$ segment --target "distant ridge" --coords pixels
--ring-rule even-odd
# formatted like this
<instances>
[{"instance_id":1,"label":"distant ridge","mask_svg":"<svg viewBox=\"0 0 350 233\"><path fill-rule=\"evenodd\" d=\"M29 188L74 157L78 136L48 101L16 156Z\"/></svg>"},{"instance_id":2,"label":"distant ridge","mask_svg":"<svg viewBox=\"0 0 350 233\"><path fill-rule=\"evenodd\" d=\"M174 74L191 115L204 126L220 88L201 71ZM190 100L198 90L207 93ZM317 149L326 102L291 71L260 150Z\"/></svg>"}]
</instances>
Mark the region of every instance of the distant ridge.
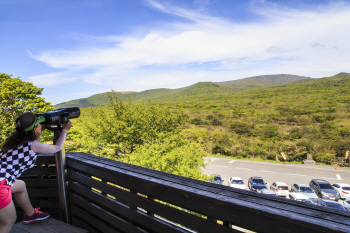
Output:
<instances>
[{"instance_id":1,"label":"distant ridge","mask_svg":"<svg viewBox=\"0 0 350 233\"><path fill-rule=\"evenodd\" d=\"M233 86L252 85L260 85L265 87L270 86L281 85L305 79L312 79L309 77L301 76L286 74L279 74L275 75L267 75L255 76L242 79L229 81L219 82L215 82L216 84L224 86Z\"/></svg>"},{"instance_id":2,"label":"distant ridge","mask_svg":"<svg viewBox=\"0 0 350 233\"><path fill-rule=\"evenodd\" d=\"M276 75L265 75L250 77L242 79L222 82L200 82L193 85L181 88L175 89L159 88L161 89L153 89L140 92L134 92L130 91L126 92L118 92L120 98L124 100L130 97L136 102L139 101L147 101L149 100L157 102L172 101L180 101L186 98L197 98L208 99L212 95L218 95L226 93L242 91L258 88L277 86L303 80L309 80L312 78L308 77L285 74L278 74ZM85 98L73 100L55 105L56 108L71 107L76 106L82 108L100 106L106 104L108 101L108 94L112 92L109 92L98 94Z\"/></svg>"}]
</instances>

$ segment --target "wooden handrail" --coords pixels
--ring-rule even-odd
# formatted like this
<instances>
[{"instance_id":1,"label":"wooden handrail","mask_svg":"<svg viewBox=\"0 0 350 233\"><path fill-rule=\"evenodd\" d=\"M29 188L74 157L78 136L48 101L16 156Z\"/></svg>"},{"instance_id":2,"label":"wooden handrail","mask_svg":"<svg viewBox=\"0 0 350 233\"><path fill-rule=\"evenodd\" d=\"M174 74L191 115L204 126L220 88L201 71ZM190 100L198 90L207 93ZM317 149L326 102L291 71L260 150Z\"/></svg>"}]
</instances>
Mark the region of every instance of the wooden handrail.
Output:
<instances>
[{"instance_id":1,"label":"wooden handrail","mask_svg":"<svg viewBox=\"0 0 350 233\"><path fill-rule=\"evenodd\" d=\"M72 224L94 232L240 232L241 228L257 232L350 232L350 213L329 208L266 195L192 179L149 169L83 153L67 153L67 174L69 198L69 204L71 208Z\"/></svg>"}]
</instances>

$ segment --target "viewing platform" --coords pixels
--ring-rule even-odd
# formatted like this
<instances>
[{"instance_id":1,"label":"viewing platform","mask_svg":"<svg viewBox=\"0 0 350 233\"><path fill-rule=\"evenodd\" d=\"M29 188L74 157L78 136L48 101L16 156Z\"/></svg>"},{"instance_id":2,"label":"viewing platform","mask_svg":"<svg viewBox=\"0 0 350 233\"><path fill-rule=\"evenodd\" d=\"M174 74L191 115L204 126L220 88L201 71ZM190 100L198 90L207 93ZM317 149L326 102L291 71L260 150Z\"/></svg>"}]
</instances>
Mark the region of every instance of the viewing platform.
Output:
<instances>
[{"instance_id":1,"label":"viewing platform","mask_svg":"<svg viewBox=\"0 0 350 233\"><path fill-rule=\"evenodd\" d=\"M200 232L216 233L227 232L296 232L300 233L325 232L350 232L350 213L326 207L313 205L284 198L270 196L245 190L241 190L175 175L83 153L66 153L67 209L69 216L69 226L57 220L62 220L55 162L54 155L39 155L35 167L26 171L21 177L26 183L29 196L34 207L38 207L51 214L50 219L36 222L25 226L21 223L23 216L23 212L17 205L18 222L10 233L25 232L60 232L69 233L68 229L86 232L106 233L125 232L145 233ZM47 224L52 223L51 227L47 228Z\"/></svg>"},{"instance_id":2,"label":"viewing platform","mask_svg":"<svg viewBox=\"0 0 350 233\"><path fill-rule=\"evenodd\" d=\"M52 218L49 218L42 221L37 221L26 225L21 222L18 223L13 226L10 233L88 233L88 231L79 228L60 221Z\"/></svg>"}]
</instances>

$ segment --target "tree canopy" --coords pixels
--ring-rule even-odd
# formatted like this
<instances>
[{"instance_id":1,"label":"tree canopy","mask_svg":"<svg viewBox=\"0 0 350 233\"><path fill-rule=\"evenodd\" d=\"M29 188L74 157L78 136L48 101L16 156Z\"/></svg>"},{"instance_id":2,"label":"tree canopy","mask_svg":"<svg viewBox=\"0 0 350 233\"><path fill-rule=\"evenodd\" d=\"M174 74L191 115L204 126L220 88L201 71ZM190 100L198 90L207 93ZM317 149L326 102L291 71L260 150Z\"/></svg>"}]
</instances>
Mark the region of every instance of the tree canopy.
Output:
<instances>
[{"instance_id":1,"label":"tree canopy","mask_svg":"<svg viewBox=\"0 0 350 233\"><path fill-rule=\"evenodd\" d=\"M182 111L174 110L161 106L152 102L146 103L141 102L133 103L131 99L124 101L120 99L117 95L110 95L110 101L107 106L82 109L81 116L73 121L72 138L76 146L75 150L110 158L145 167L188 177L199 179L205 179L206 175L203 175L200 168L205 165L204 159L207 155L198 143L188 140L181 136L181 126L186 122L188 117Z\"/></svg>"},{"instance_id":2,"label":"tree canopy","mask_svg":"<svg viewBox=\"0 0 350 233\"><path fill-rule=\"evenodd\" d=\"M15 127L15 119L20 115L24 113L29 111L35 113L43 112L48 111L54 109L49 102L45 102L45 100L41 97L38 96L42 94L43 88L39 88L34 85L30 82L27 82L20 79L20 77L14 78L10 74L0 73L0 107L1 111L0 120L0 144L2 144L7 137L14 131Z\"/></svg>"}]
</instances>

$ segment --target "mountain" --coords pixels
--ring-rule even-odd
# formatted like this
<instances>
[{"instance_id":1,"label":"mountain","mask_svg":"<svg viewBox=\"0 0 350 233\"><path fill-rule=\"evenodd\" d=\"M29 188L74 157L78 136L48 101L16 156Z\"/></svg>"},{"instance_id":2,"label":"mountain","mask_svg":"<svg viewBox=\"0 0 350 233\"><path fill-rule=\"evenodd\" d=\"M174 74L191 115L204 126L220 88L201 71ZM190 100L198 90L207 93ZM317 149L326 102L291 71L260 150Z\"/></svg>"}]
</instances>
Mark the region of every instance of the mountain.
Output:
<instances>
[{"instance_id":1,"label":"mountain","mask_svg":"<svg viewBox=\"0 0 350 233\"><path fill-rule=\"evenodd\" d=\"M256 88L261 87L267 87L281 85L301 80L310 79L312 78L308 77L300 76L295 75L283 74L280 74L276 75L264 75L251 77L237 80L220 82L216 82L216 84L223 86L231 87L237 90L244 90Z\"/></svg>"},{"instance_id":2,"label":"mountain","mask_svg":"<svg viewBox=\"0 0 350 233\"><path fill-rule=\"evenodd\" d=\"M280 74L276 75L265 75L252 77L236 80L221 82L200 82L187 87L176 89L166 89L168 88L153 89L140 92L117 92L120 98L124 100L128 98L132 98L134 102L141 101L147 101L149 100L157 102L176 101L187 100L185 99L192 98L208 99L214 96L218 96L230 93L248 90L258 88L276 86L290 83L302 80L314 80L309 77L305 77L301 76L284 74ZM98 94L85 98L73 100L55 105L56 108L71 107L76 106L81 108L92 107L106 104L108 101L108 95L112 92L108 92L104 93Z\"/></svg>"}]
</instances>

